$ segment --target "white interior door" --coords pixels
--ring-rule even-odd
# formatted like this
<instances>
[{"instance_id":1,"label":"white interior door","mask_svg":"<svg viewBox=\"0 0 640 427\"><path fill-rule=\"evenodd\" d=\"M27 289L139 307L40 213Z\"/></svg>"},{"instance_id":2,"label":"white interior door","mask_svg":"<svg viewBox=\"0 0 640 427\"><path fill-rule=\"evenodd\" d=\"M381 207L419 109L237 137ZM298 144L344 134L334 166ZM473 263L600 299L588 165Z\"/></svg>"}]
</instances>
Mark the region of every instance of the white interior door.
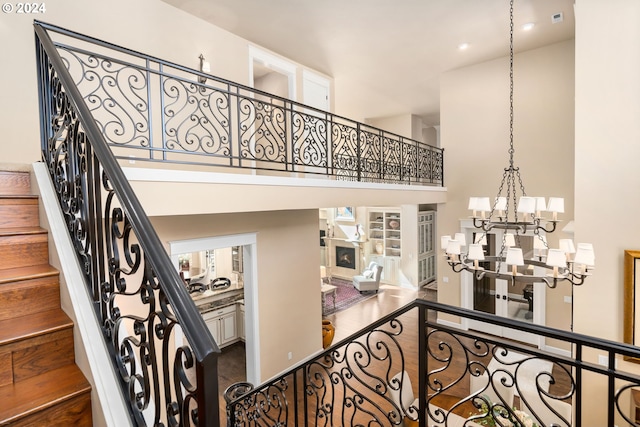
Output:
<instances>
[{"instance_id":1,"label":"white interior door","mask_svg":"<svg viewBox=\"0 0 640 427\"><path fill-rule=\"evenodd\" d=\"M303 104L326 111L330 111L330 81L327 79L314 73L304 70L303 73Z\"/></svg>"}]
</instances>

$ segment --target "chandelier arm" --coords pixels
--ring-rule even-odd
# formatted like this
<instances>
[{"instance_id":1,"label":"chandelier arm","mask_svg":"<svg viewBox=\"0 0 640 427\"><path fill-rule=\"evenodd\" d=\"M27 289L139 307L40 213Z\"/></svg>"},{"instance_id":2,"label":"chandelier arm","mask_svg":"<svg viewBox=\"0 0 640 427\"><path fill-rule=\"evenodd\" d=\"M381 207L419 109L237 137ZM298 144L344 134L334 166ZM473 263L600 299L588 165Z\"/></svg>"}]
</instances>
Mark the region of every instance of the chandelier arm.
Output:
<instances>
[{"instance_id":1,"label":"chandelier arm","mask_svg":"<svg viewBox=\"0 0 640 427\"><path fill-rule=\"evenodd\" d=\"M487 219L482 219L475 217L473 217L473 223L474 227L478 229L482 229L485 233L489 231L494 227L491 222Z\"/></svg>"},{"instance_id":2,"label":"chandelier arm","mask_svg":"<svg viewBox=\"0 0 640 427\"><path fill-rule=\"evenodd\" d=\"M542 279L550 289L552 289L556 288L558 279L557 278L553 278L553 281L551 282L546 278L542 278Z\"/></svg>"},{"instance_id":3,"label":"chandelier arm","mask_svg":"<svg viewBox=\"0 0 640 427\"><path fill-rule=\"evenodd\" d=\"M447 260L448 265L450 266L455 273L458 273L466 269L466 265L463 263L459 261L456 262L456 261Z\"/></svg>"},{"instance_id":4,"label":"chandelier arm","mask_svg":"<svg viewBox=\"0 0 640 427\"><path fill-rule=\"evenodd\" d=\"M557 226L558 221L547 221L547 225L551 224L551 228L548 229L544 226L540 225L540 218L537 218L536 220L534 232L535 234L539 234L540 229L541 230L545 231L545 233L551 233L555 231Z\"/></svg>"}]
</instances>

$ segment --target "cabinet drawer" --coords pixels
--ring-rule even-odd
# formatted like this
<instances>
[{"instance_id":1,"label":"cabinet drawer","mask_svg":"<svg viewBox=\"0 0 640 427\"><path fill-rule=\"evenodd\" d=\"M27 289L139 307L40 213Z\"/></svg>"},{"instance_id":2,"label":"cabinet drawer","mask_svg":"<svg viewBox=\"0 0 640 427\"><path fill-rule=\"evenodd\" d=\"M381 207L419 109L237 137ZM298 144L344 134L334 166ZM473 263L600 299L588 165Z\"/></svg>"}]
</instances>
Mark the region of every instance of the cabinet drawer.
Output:
<instances>
[{"instance_id":1,"label":"cabinet drawer","mask_svg":"<svg viewBox=\"0 0 640 427\"><path fill-rule=\"evenodd\" d=\"M217 317L234 312L236 309L235 304L233 304L228 306L210 311L202 314L205 321L209 319Z\"/></svg>"}]
</instances>

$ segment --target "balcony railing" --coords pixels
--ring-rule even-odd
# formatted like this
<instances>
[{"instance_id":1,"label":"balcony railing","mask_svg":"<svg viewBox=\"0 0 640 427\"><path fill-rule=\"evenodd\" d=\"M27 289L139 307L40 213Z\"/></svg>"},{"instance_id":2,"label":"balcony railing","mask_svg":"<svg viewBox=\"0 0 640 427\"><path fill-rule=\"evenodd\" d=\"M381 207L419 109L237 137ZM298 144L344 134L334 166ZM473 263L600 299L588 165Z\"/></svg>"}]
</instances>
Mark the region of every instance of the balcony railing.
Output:
<instances>
[{"instance_id":1,"label":"balcony railing","mask_svg":"<svg viewBox=\"0 0 640 427\"><path fill-rule=\"evenodd\" d=\"M219 426L217 368L218 348L114 156L103 134L106 129L96 122L67 69L69 63L62 59L50 38L45 25L35 22L39 93L41 113L42 157L48 167L61 209L99 321L132 418L137 425L204 426Z\"/></svg>"},{"instance_id":2,"label":"balcony railing","mask_svg":"<svg viewBox=\"0 0 640 427\"><path fill-rule=\"evenodd\" d=\"M287 174L330 177L334 179L373 182L443 186L443 150L417 141L261 91L51 25L39 24L57 36L54 43L79 91L111 149L118 159L196 166L211 170L218 168L241 168L272 171Z\"/></svg>"},{"instance_id":3,"label":"balcony railing","mask_svg":"<svg viewBox=\"0 0 640 427\"><path fill-rule=\"evenodd\" d=\"M432 302L417 300L378 321L320 354L230 402L227 408L229 426L456 426L606 426L638 425L635 412L631 413L632 388L640 386L640 376L617 367L624 358L640 356L639 348ZM449 327L436 322L443 314L469 319L565 342L570 345L570 357L541 351L528 345ZM607 360L605 365L591 363L587 359L596 353Z\"/></svg>"}]
</instances>

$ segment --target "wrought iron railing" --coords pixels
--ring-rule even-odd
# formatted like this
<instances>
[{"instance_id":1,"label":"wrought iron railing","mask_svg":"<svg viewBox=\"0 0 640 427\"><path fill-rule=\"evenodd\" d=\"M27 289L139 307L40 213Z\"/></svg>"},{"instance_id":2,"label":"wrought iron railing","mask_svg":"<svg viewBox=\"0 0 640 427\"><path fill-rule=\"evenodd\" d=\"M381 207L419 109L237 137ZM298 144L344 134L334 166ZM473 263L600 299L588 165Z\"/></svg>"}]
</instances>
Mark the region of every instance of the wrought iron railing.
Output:
<instances>
[{"instance_id":1,"label":"wrought iron railing","mask_svg":"<svg viewBox=\"0 0 640 427\"><path fill-rule=\"evenodd\" d=\"M96 312L131 412L131 416L138 425L186 425L219 426L217 368L218 348L125 177L104 136L106 123L97 123L68 70L69 63L60 57L46 30L46 25L35 22L39 93L41 111L42 157L49 170L69 232L93 300Z\"/></svg>"},{"instance_id":2,"label":"wrought iron railing","mask_svg":"<svg viewBox=\"0 0 640 427\"><path fill-rule=\"evenodd\" d=\"M245 168L315 176L320 175L343 180L443 186L443 150L414 140L258 90L47 24L40 24L63 39L54 43L89 109L115 155L118 159L181 164L209 168Z\"/></svg>"},{"instance_id":3,"label":"wrought iron railing","mask_svg":"<svg viewBox=\"0 0 640 427\"><path fill-rule=\"evenodd\" d=\"M551 426L638 425L634 414L629 411L632 388L640 385L640 376L619 368L618 364L624 357L640 357L640 349L631 346L427 301L417 300L331 347L326 351L230 402L227 411L230 426L397 426L401 425L436 426ZM541 351L534 347L440 324L436 318L444 314L470 319L571 344L571 357ZM588 362L585 355L596 353L607 359L606 366ZM592 414L604 414L601 420Z\"/></svg>"}]
</instances>

